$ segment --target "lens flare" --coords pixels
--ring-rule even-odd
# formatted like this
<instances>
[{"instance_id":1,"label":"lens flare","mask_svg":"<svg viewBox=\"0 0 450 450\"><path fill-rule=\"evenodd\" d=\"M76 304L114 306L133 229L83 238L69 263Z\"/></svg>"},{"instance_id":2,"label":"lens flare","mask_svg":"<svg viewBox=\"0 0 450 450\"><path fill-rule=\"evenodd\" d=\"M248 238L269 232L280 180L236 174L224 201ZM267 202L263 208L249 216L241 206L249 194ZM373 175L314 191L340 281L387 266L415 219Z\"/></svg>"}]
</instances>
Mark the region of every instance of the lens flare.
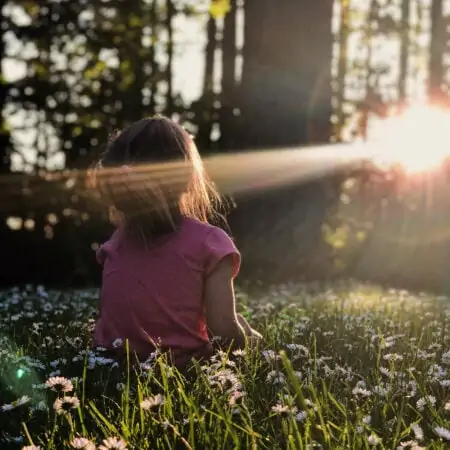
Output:
<instances>
[{"instance_id":1,"label":"lens flare","mask_svg":"<svg viewBox=\"0 0 450 450\"><path fill-rule=\"evenodd\" d=\"M423 105L412 107L403 114L376 121L370 126L369 135L369 140L378 146L376 160L378 164L391 166L396 165L400 166L408 173L428 172L439 168L450 155L450 112L441 108Z\"/></svg>"}]
</instances>

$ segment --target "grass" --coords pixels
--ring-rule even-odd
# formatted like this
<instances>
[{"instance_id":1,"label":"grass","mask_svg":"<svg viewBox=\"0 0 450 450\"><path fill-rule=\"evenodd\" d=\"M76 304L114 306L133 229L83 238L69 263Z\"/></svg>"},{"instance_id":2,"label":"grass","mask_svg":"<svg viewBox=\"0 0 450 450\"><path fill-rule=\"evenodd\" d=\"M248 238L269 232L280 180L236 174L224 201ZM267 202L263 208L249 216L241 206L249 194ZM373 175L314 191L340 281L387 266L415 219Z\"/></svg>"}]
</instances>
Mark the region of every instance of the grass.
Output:
<instances>
[{"instance_id":1,"label":"grass","mask_svg":"<svg viewBox=\"0 0 450 450\"><path fill-rule=\"evenodd\" d=\"M97 305L97 292L46 293L43 289L12 290L0 296L0 429L0 448L171 449L358 449L449 448L450 442L450 332L450 304L446 298L383 290L373 287L342 283L331 285L295 285L276 287L264 291L238 295L242 312L266 338L262 349L232 354L219 353L210 363L197 367L197 378L188 381L166 364L162 356L156 356L133 373L105 357L100 348L93 351L89 346Z\"/></svg>"}]
</instances>

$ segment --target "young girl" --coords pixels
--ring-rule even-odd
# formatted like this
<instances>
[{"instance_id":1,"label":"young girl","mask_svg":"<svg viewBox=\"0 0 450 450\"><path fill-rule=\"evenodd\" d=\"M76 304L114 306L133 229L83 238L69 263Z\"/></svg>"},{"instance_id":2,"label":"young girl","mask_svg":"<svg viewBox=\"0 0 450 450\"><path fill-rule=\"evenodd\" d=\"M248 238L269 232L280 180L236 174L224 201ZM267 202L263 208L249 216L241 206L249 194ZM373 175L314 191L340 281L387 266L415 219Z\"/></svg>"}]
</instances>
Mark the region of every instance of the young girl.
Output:
<instances>
[{"instance_id":1,"label":"young girl","mask_svg":"<svg viewBox=\"0 0 450 450\"><path fill-rule=\"evenodd\" d=\"M212 347L208 335L217 336L239 347L245 346L246 337L259 339L261 335L251 328L244 318L236 314L233 280L239 272L240 254L227 234L220 229L208 224L206 219L214 213L213 203L218 201L218 194L204 172L203 165L193 140L183 128L169 119L160 116L141 120L128 127L110 142L105 153L94 172L94 178L102 196L110 207L110 218L116 226L115 234L97 251L97 259L103 266L100 312L94 335L94 344L112 350L117 339L128 340L129 350L144 360L157 348L170 353L176 365L183 366L191 359L209 358L212 354Z\"/></svg>"}]
</instances>

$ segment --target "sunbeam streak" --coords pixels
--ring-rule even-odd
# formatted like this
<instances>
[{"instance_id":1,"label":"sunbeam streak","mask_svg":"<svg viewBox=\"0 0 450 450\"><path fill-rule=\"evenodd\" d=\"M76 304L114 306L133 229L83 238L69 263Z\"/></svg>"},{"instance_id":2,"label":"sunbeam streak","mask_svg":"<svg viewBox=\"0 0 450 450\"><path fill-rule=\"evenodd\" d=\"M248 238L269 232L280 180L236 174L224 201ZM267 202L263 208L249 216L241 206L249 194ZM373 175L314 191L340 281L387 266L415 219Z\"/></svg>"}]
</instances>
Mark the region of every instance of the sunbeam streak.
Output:
<instances>
[{"instance_id":1,"label":"sunbeam streak","mask_svg":"<svg viewBox=\"0 0 450 450\"><path fill-rule=\"evenodd\" d=\"M373 145L366 143L353 143L351 144L333 144L318 146L300 147L224 154L204 158L205 170L216 184L222 194L236 195L265 190L289 184L299 184L322 178L347 169L357 169L367 162L371 161L376 152ZM95 193L85 181L88 171L68 171L46 174L44 179L51 183L43 183L41 178L35 178L24 175L7 175L0 177L0 207L5 211L23 201L25 190L32 194L34 205L49 203L49 185L53 186L55 197L58 189L70 191L73 187L80 195L92 197ZM172 163L143 165L135 168L134 183L151 182L152 178L164 178L165 182L177 186L186 176L186 167L182 162ZM103 169L109 176L112 169Z\"/></svg>"}]
</instances>

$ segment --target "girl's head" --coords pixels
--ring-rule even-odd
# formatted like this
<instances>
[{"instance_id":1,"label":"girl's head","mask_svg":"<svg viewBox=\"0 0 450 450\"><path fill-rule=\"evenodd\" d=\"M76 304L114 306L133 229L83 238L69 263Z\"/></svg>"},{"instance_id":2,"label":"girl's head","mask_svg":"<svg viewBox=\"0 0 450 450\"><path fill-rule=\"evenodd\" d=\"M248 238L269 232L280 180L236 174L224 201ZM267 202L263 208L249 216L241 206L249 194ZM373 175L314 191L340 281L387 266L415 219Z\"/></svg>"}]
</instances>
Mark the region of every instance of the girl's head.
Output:
<instances>
[{"instance_id":1,"label":"girl's head","mask_svg":"<svg viewBox=\"0 0 450 450\"><path fill-rule=\"evenodd\" d=\"M205 174L203 164L193 140L183 127L169 119L161 116L157 116L140 120L113 136L107 147L105 152L93 171L93 183L99 188L102 198L115 213L115 217L119 216L125 227L135 236L146 241L153 237L176 230L182 217L188 216L205 222L214 212L214 204L219 201L219 197L213 185Z\"/></svg>"}]
</instances>

